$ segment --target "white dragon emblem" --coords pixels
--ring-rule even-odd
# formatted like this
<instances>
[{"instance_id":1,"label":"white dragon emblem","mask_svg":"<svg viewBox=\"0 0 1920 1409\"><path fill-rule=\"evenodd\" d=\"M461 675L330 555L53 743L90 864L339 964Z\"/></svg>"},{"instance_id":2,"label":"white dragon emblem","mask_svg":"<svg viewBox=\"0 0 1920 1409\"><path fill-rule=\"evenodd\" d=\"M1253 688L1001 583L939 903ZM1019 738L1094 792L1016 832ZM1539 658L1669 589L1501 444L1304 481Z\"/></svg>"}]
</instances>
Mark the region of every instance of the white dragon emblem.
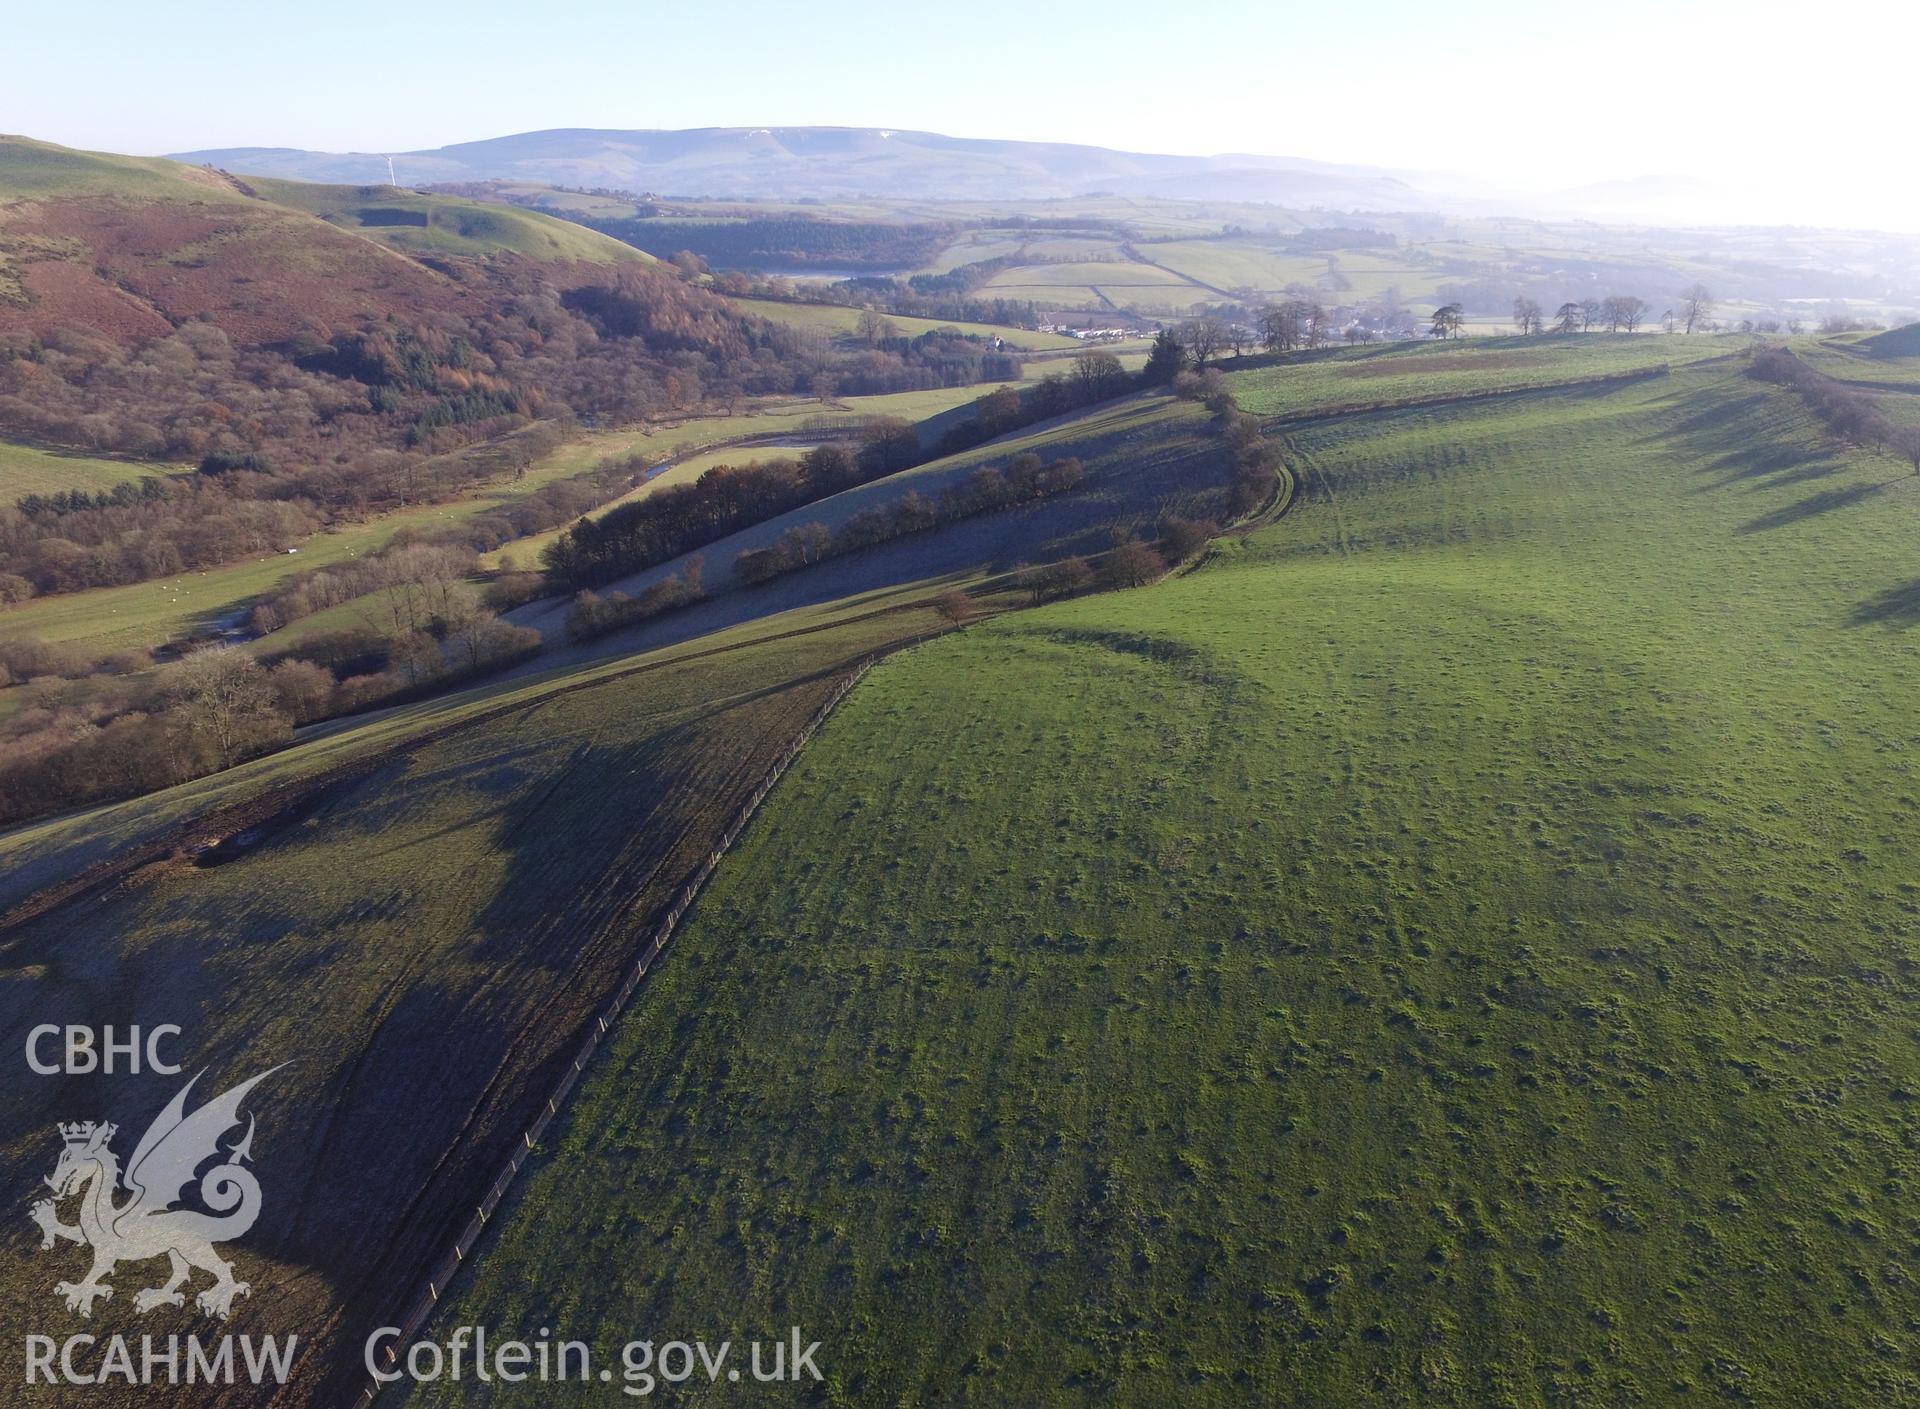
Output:
<instances>
[{"instance_id":1,"label":"white dragon emblem","mask_svg":"<svg viewBox=\"0 0 1920 1409\"><path fill-rule=\"evenodd\" d=\"M247 1168L254 1130L249 1116L246 1135L230 1150L221 1150L219 1140L238 1123L240 1101L269 1071L246 1081L187 1115L184 1102L200 1075L191 1078L153 1122L136 1146L123 1181L130 1198L116 1207L114 1198L122 1182L118 1157L109 1147L118 1127L90 1122L58 1127L64 1146L53 1174L45 1180L55 1197L34 1203L29 1214L42 1231L42 1251L63 1239L92 1247L94 1263L83 1282L60 1282L55 1289L70 1310L89 1317L95 1300L112 1297L113 1289L102 1281L120 1261L137 1262L168 1256L172 1273L165 1285L138 1291L133 1302L137 1312L184 1304L182 1288L197 1267L214 1275L215 1283L198 1294L195 1303L203 1313L225 1320L235 1298L251 1291L213 1246L242 1236L254 1225L262 1204L259 1183ZM200 1166L216 1156L224 1158L199 1179L199 1196L211 1213L176 1206ZM75 1192L80 1195L77 1226L60 1222L57 1203Z\"/></svg>"}]
</instances>

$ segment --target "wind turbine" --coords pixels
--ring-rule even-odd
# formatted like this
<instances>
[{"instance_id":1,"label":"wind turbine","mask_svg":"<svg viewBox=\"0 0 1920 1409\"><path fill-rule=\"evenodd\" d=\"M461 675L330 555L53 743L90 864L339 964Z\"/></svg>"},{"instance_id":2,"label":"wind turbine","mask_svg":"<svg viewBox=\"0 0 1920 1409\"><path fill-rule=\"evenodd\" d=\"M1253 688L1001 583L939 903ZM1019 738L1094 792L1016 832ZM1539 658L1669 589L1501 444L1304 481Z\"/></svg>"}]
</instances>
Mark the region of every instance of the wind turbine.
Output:
<instances>
[{"instance_id":1,"label":"wind turbine","mask_svg":"<svg viewBox=\"0 0 1920 1409\"><path fill-rule=\"evenodd\" d=\"M389 185L396 187L398 184L394 169L393 160L391 156L386 156L389 174Z\"/></svg>"}]
</instances>

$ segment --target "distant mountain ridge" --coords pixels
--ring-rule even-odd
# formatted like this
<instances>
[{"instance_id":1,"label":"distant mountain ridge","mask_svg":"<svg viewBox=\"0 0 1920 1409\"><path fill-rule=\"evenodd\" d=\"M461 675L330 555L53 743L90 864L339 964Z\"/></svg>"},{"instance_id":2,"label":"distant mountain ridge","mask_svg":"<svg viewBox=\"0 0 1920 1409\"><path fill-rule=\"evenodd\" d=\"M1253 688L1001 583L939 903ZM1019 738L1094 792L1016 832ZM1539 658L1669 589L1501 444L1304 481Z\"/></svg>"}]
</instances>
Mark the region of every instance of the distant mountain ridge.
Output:
<instances>
[{"instance_id":1,"label":"distant mountain ridge","mask_svg":"<svg viewBox=\"0 0 1920 1409\"><path fill-rule=\"evenodd\" d=\"M492 180L647 191L663 195L830 199L871 195L923 199L1043 199L1100 191L1143 196L1196 196L1361 210L1431 209L1434 198L1390 171L1289 158L1238 154L1202 157L1128 152L1078 144L963 138L896 129L827 127L727 127L673 130L551 129L391 155L394 178L405 185ZM242 174L348 184L387 182L389 155L250 147L181 152L176 159Z\"/></svg>"}]
</instances>

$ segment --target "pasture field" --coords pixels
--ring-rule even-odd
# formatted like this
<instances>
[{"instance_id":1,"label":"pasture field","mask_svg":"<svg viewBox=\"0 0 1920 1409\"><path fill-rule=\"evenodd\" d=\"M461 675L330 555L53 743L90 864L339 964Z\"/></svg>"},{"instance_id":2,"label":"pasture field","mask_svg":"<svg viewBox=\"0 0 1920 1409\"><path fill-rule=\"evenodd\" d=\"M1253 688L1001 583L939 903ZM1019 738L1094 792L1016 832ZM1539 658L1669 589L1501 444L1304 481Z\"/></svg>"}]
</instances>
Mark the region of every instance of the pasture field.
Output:
<instances>
[{"instance_id":1,"label":"pasture field","mask_svg":"<svg viewBox=\"0 0 1920 1409\"><path fill-rule=\"evenodd\" d=\"M1865 338L1841 338L1809 337L1793 340L1792 350L1812 368L1830 377L1859 387L1870 394L1882 391L1894 394L1878 398L1890 411L1903 395L1920 394L1920 341L1899 338L1896 334L1910 331L1903 329L1891 334Z\"/></svg>"},{"instance_id":2,"label":"pasture field","mask_svg":"<svg viewBox=\"0 0 1920 1409\"><path fill-rule=\"evenodd\" d=\"M833 335L852 335L857 332L863 310L831 304L812 304L740 298L730 300L744 311L766 319ZM985 338L1000 337L1017 349L1055 350L1080 346L1071 338L1001 325L930 319L887 314L882 316L904 336L916 336L950 327L968 335Z\"/></svg>"},{"instance_id":3,"label":"pasture field","mask_svg":"<svg viewBox=\"0 0 1920 1409\"><path fill-rule=\"evenodd\" d=\"M1291 514L1163 585L1008 615L913 649L875 669L816 738L707 889L676 949L643 989L443 1309L437 1328L565 1326L611 1363L634 1328L698 1328L712 1342L806 1328L834 1404L1581 1404L1881 1405L1920 1396L1915 1212L1920 789L1909 689L1920 655L1919 489L1886 458L1835 450L1793 397L1722 363L1636 383L1314 422L1286 439L1301 489ZM602 1390L437 1384L410 1403L586 1404Z\"/></svg>"},{"instance_id":4,"label":"pasture field","mask_svg":"<svg viewBox=\"0 0 1920 1409\"><path fill-rule=\"evenodd\" d=\"M1325 285L1330 288L1329 298L1360 302L1387 297L1395 291L1418 314L1429 314L1440 301L1438 291L1441 285L1461 276L1455 272L1399 261L1378 251L1343 251L1330 259L1324 275Z\"/></svg>"},{"instance_id":5,"label":"pasture field","mask_svg":"<svg viewBox=\"0 0 1920 1409\"><path fill-rule=\"evenodd\" d=\"M1196 240L1137 245L1140 256L1189 278L1224 289L1251 288L1275 294L1293 283L1315 287L1329 268L1326 256L1297 254L1254 241Z\"/></svg>"},{"instance_id":6,"label":"pasture field","mask_svg":"<svg viewBox=\"0 0 1920 1409\"><path fill-rule=\"evenodd\" d=\"M1020 265L999 272L983 288L983 296L1027 299L1044 306L1069 307L1096 307L1106 305L1145 312L1178 312L1208 301L1217 301L1219 296L1190 282L1170 270L1135 261L1077 261L1064 263Z\"/></svg>"},{"instance_id":7,"label":"pasture field","mask_svg":"<svg viewBox=\"0 0 1920 1409\"><path fill-rule=\"evenodd\" d=\"M92 456L67 451L46 449L14 442L0 441L0 503L10 504L24 495L57 493L66 490L106 491L121 483L147 476L166 476L186 472L184 467Z\"/></svg>"},{"instance_id":8,"label":"pasture field","mask_svg":"<svg viewBox=\"0 0 1920 1409\"><path fill-rule=\"evenodd\" d=\"M945 273L965 265L1011 256L1058 259L1120 258L1119 237L1104 234L1084 237L1054 234L1041 234L1031 230L990 228L965 232L918 272Z\"/></svg>"},{"instance_id":9,"label":"pasture field","mask_svg":"<svg viewBox=\"0 0 1920 1409\"><path fill-rule=\"evenodd\" d=\"M1752 343L1741 337L1574 334L1386 344L1299 354L1273 365L1227 374L1227 383L1243 410L1262 416L1302 416L1360 406L1535 387L1729 356Z\"/></svg>"}]
</instances>

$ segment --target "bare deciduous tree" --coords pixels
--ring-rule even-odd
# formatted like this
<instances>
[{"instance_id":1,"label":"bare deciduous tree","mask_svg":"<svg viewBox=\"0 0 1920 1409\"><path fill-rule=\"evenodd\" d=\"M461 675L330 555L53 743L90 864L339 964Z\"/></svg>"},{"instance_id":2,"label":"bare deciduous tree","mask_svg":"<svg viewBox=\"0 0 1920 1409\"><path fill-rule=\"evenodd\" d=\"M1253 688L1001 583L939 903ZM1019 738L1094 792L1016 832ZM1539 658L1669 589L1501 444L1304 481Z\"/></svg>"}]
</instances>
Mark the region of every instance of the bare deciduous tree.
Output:
<instances>
[{"instance_id":1,"label":"bare deciduous tree","mask_svg":"<svg viewBox=\"0 0 1920 1409\"><path fill-rule=\"evenodd\" d=\"M1089 404L1107 399L1125 390L1129 380L1123 365L1115 355L1104 350L1088 349L1076 354L1073 359L1071 376L1083 400Z\"/></svg>"},{"instance_id":2,"label":"bare deciduous tree","mask_svg":"<svg viewBox=\"0 0 1920 1409\"><path fill-rule=\"evenodd\" d=\"M221 769L236 763L249 743L285 732L287 717L278 711L278 699L267 671L247 652L228 646L205 646L190 653L173 669L169 684L191 730L209 743Z\"/></svg>"},{"instance_id":3,"label":"bare deciduous tree","mask_svg":"<svg viewBox=\"0 0 1920 1409\"><path fill-rule=\"evenodd\" d=\"M1703 284L1695 283L1680 292L1677 316L1687 334L1691 334L1711 318L1715 305L1714 294Z\"/></svg>"},{"instance_id":4,"label":"bare deciduous tree","mask_svg":"<svg viewBox=\"0 0 1920 1409\"><path fill-rule=\"evenodd\" d=\"M1195 366L1203 367L1221 352L1227 343L1227 331L1220 321L1210 316L1190 320L1182 329L1181 338Z\"/></svg>"},{"instance_id":5,"label":"bare deciduous tree","mask_svg":"<svg viewBox=\"0 0 1920 1409\"><path fill-rule=\"evenodd\" d=\"M1609 297L1605 304L1605 313L1611 330L1632 332L1636 330L1647 314L1648 308L1646 302L1635 295Z\"/></svg>"},{"instance_id":6,"label":"bare deciduous tree","mask_svg":"<svg viewBox=\"0 0 1920 1409\"><path fill-rule=\"evenodd\" d=\"M1541 305L1535 300L1529 297L1522 296L1515 298L1513 306L1513 321L1518 331L1524 335L1536 334L1542 331L1543 323L1543 311Z\"/></svg>"},{"instance_id":7,"label":"bare deciduous tree","mask_svg":"<svg viewBox=\"0 0 1920 1409\"><path fill-rule=\"evenodd\" d=\"M1920 476L1920 427L1910 426L1903 426L1892 430L1888 438L1888 444L1895 452L1912 464L1915 474Z\"/></svg>"},{"instance_id":8,"label":"bare deciduous tree","mask_svg":"<svg viewBox=\"0 0 1920 1409\"><path fill-rule=\"evenodd\" d=\"M1130 540L1112 548L1103 564L1100 576L1103 585L1115 588L1138 587L1156 579L1166 572L1167 564L1154 548L1141 540Z\"/></svg>"},{"instance_id":9,"label":"bare deciduous tree","mask_svg":"<svg viewBox=\"0 0 1920 1409\"><path fill-rule=\"evenodd\" d=\"M948 623L957 626L963 624L975 616L976 609L971 597L964 590L952 589L942 593L935 599L934 606L937 614Z\"/></svg>"}]
</instances>

